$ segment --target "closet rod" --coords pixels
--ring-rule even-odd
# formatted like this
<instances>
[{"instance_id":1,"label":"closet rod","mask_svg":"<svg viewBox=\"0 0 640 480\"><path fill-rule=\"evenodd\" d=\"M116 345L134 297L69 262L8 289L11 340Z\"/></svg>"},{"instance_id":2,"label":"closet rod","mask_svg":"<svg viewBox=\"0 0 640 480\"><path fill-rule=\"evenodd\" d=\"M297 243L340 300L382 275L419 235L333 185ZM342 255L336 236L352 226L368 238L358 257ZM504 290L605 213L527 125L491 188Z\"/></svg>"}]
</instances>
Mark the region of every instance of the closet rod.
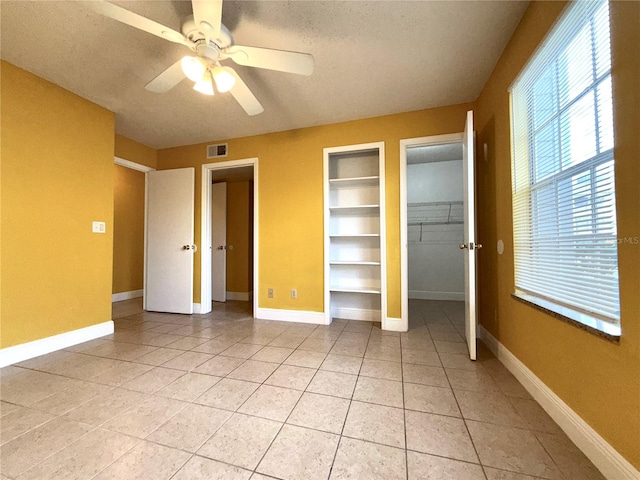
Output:
<instances>
[{"instance_id":1,"label":"closet rod","mask_svg":"<svg viewBox=\"0 0 640 480\"><path fill-rule=\"evenodd\" d=\"M463 205L464 201L440 201L438 202L433 202L411 203L406 204L411 207L418 206L440 206L459 205Z\"/></svg>"}]
</instances>

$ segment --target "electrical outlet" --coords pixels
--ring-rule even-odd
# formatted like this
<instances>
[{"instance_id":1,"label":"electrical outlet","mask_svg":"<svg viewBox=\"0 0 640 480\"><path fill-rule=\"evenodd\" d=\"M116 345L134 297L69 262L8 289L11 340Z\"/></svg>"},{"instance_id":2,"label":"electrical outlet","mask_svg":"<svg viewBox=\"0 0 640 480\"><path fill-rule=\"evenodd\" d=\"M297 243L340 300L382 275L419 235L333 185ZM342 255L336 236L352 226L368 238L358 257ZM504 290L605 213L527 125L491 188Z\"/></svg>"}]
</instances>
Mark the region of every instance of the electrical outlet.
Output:
<instances>
[{"instance_id":1,"label":"electrical outlet","mask_svg":"<svg viewBox=\"0 0 640 480\"><path fill-rule=\"evenodd\" d=\"M295 288L291 290L291 298L293 299L297 299L297 288L296 290Z\"/></svg>"},{"instance_id":2,"label":"electrical outlet","mask_svg":"<svg viewBox=\"0 0 640 480\"><path fill-rule=\"evenodd\" d=\"M268 291L268 298L274 298L274 292L273 288L269 288Z\"/></svg>"},{"instance_id":3,"label":"electrical outlet","mask_svg":"<svg viewBox=\"0 0 640 480\"><path fill-rule=\"evenodd\" d=\"M106 226L105 222L97 221L93 221L92 224L92 232L95 233L106 233Z\"/></svg>"}]
</instances>

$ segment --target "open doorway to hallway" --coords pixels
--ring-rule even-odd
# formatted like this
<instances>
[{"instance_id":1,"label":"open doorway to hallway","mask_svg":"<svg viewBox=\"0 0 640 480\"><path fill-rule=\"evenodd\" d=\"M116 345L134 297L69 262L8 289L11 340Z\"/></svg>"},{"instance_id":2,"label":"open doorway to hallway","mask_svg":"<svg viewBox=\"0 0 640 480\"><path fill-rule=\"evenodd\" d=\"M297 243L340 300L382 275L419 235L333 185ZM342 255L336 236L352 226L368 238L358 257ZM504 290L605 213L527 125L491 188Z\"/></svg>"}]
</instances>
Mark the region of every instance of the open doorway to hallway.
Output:
<instances>
[{"instance_id":1,"label":"open doorway to hallway","mask_svg":"<svg viewBox=\"0 0 640 480\"><path fill-rule=\"evenodd\" d=\"M201 254L201 313L207 313L216 307L214 302L223 303L229 301L247 302L253 316L257 307L257 296L253 294L257 289L258 253L257 237L258 225L258 158L211 163L202 166L202 178L201 243L203 247Z\"/></svg>"},{"instance_id":2,"label":"open doorway to hallway","mask_svg":"<svg viewBox=\"0 0 640 480\"><path fill-rule=\"evenodd\" d=\"M230 169L216 170L212 172L211 239L211 280L213 302L224 302L230 300L250 302L253 294L253 168L249 166Z\"/></svg>"}]
</instances>

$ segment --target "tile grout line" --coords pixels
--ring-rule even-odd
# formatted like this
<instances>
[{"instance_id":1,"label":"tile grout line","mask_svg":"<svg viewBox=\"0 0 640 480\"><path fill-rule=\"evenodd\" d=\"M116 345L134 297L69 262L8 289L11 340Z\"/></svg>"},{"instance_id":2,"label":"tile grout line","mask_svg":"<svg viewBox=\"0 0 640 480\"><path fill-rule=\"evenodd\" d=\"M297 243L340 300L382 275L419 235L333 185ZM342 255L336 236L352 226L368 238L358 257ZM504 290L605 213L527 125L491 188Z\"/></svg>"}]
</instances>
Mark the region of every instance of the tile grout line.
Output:
<instances>
[{"instance_id":1,"label":"tile grout line","mask_svg":"<svg viewBox=\"0 0 640 480\"><path fill-rule=\"evenodd\" d=\"M306 389L313 381L324 361L329 354L327 351L323 360L316 370L315 374L313 376L296 402L296 403L287 416L287 417L282 424L278 432L274 437L270 444L265 451L265 452L258 462L253 472L258 474L257 469L264 458L280 433L286 424L291 415L299 403L302 398L304 394L307 390ZM340 438L339 436L338 440L338 444L336 447L336 453L339 446ZM330 475L333 464L333 460L329 470L329 477ZM341 334L344 329L344 327L341 331ZM290 355L291 356L297 349ZM284 366L284 363L280 364ZM322 433L328 433L327 431ZM335 452L334 454L334 460L335 458ZM287 360L285 359L283 362ZM346 423L346 416L345 421Z\"/></svg>"},{"instance_id":2,"label":"tile grout line","mask_svg":"<svg viewBox=\"0 0 640 480\"><path fill-rule=\"evenodd\" d=\"M485 468L481 460L476 447L475 443L468 427L467 420L463 414L462 409L456 396L448 374L446 369L443 363L443 368L445 375L458 409L460 413L460 417L462 420L466 431L470 441L473 447L475 455L478 460L478 464L481 468L486 480L488 477ZM437 354L442 364L442 360L438 351Z\"/></svg>"},{"instance_id":3,"label":"tile grout line","mask_svg":"<svg viewBox=\"0 0 640 480\"><path fill-rule=\"evenodd\" d=\"M349 400L349 405L347 409L340 434L339 433L338 443L332 459L327 478L331 477L337 456L338 450L339 450L343 440L343 438L350 438L344 436L344 431L351 407L353 400L353 396L357 387L357 386L364 361L364 355L366 355L366 350L369 344L371 336L371 332L367 341L367 345L365 348L365 354L363 354L362 360L358 369L358 373L352 394Z\"/></svg>"},{"instance_id":4,"label":"tile grout line","mask_svg":"<svg viewBox=\"0 0 640 480\"><path fill-rule=\"evenodd\" d=\"M280 433L284 427L288 419L295 408L298 404L304 393L304 390L300 395L298 399L293 407L287 416L287 417L282 423L280 427L277 432L260 458L253 469L251 469L252 475L255 473L260 473L257 470L266 455ZM236 413L244 415L252 416L252 417L264 419L264 417L260 417L246 414L239 412L240 408L247 402L260 387L257 387L252 394L248 396L236 410L234 410L225 423L226 424ZM279 368L278 366L259 386L266 385L265 383L275 372ZM284 359L280 366L284 365L284 361L285 361L298 349L296 348ZM215 435L215 432L210 436L205 441L200 447L200 448ZM227 376L236 369L234 369L222 378L231 378ZM318 370L320 368L316 369L316 375ZM314 329L310 334L316 330ZM251 383L257 383L256 381ZM239 368L242 364L237 367ZM283 387L277 387L280 388L285 388ZM326 354L325 356L325 357L329 354ZM241 381L246 381L245 379ZM212 389L215 385L211 387ZM266 420L271 420L270 418ZM219 428L223 427L221 425Z\"/></svg>"},{"instance_id":5,"label":"tile grout line","mask_svg":"<svg viewBox=\"0 0 640 480\"><path fill-rule=\"evenodd\" d=\"M304 394L308 392L307 388L318 374L319 371L333 371L322 369L322 366L328 355L331 355L331 351L340 338L345 333L359 333L357 332L345 332L345 330L350 323L345 323L336 339L331 341L331 348L327 351L321 352L317 352L313 350L300 349L300 345L308 340L314 332L318 330L318 326L308 332L307 331L305 336L301 335L296 335L305 339L281 362L265 362L277 365L276 369L262 382L258 384L258 388L263 385L266 385L266 381L273 375L277 369L284 365L284 361L297 351L321 353L325 354L323 360L317 368L314 368L315 372L313 376L306 386L304 390L300 390L288 387L278 387L299 392L300 394L297 400L284 421L263 455L258 462L256 467L252 472L257 472L257 467L263 460L273 443L287 423L293 412L298 405ZM380 376L376 377L376 376L363 375L362 372L368 349L371 345L372 340L375 336L374 334L375 330L370 328L365 350L362 356L353 356L353 358L361 358L360 366L356 375L356 381L354 385L354 388L349 399L349 407L343 423L337 446L334 455L329 472L333 469L338 450L342 441L342 438L352 438L354 437L345 436L344 431L351 406L353 402L353 397L358 383L361 378L370 378L385 379ZM151 371L156 368L160 368L173 370L183 373L179 377L173 380L168 384L150 393L146 392L133 391L121 386L127 382L124 382L115 386L106 384L111 389L108 391L126 391L140 393L145 396L154 397L171 398L169 397L165 397L158 393L161 389L173 384L188 374L193 373L199 373L193 371L197 368L210 360L208 359L197 365L187 370L173 367L165 367L164 365L172 361L172 358L163 363L158 365L150 365L151 369L148 371ZM405 407L405 394L404 389L406 384L411 384L414 382L405 382L404 377L404 370L406 366L403 360L403 347L402 340L400 337L400 362L385 360L379 360L386 362L399 363L401 372L402 398L403 417L405 426L405 449L405 455L406 475L409 476L407 451L415 451L408 448L407 441L406 418L406 410L412 410ZM96 382L91 379L103 373L98 374L88 379L83 378L69 377L48 371L44 370L40 370L36 367L17 367L24 370L41 372L48 375L62 379L70 379L91 384L106 386L104 384ZM140 343L133 343L114 340L104 340L111 342L116 345L132 345L132 350L139 346L149 346L154 348L151 353L162 348L171 348L172 343L176 343L188 338L205 338L203 337L193 337L189 335L175 335L182 337L169 344L163 346L142 344ZM146 365L135 361L137 359L145 355L145 354L125 360L114 357L105 357L81 351L65 350L67 353L87 356L91 356L95 358L100 358L112 360L119 362L140 365ZM185 404L180 410L175 413L161 425L153 430L147 437L167 423L182 411L190 405L204 405L208 407L208 405L196 403L196 400L202 395L190 400L179 400ZM188 350L178 349L181 353L174 358L177 358L183 355L187 352L194 352L195 348L216 338L220 338L228 334L232 336L234 335L234 330L221 334L214 337L209 337L201 344L195 346ZM533 430L528 426L521 429L523 430L530 431L536 438L536 440L551 459L553 463L557 468L561 475L563 475L556 462L544 446L538 437L537 430ZM471 436L466 418L461 413L461 417L451 417L454 418L461 418L464 422L467 433L468 434L481 467L482 467L484 475L487 476L485 468L480 461L476 446ZM200 445L196 451L200 448L233 416L244 405L253 394L252 394L234 411L225 410L230 413L229 418L224 422ZM237 340L230 346L227 349L232 348L237 345L243 344L246 345L260 345L261 347L254 355L266 347L271 345L257 344L244 341L253 335L252 334L240 340ZM443 367L441 353L438 348L434 348L434 350L440 362L440 368L442 368L445 373L450 390L454 392L451 382L448 370ZM105 469L108 468L117 461L138 445L143 441L163 445L160 443L146 440L146 436L145 439L140 440L130 449L107 466ZM93 431L99 428L104 429L104 424L110 421L110 419L97 426L91 425L92 429L81 437L79 437L76 441L81 439L88 433ZM38 465L44 461L75 442L75 441L70 444L55 452L39 462L39 463L29 468L30 469ZM428 322L423 319L430 338L435 347L435 342L432 337ZM112 417L113 418L123 415L132 410L136 406L132 406ZM48 398L58 393L66 391L73 387L68 387L56 392L48 395L43 398ZM225 349L217 354L206 354L211 355L211 359L220 356L227 357L227 355L223 355ZM253 360L253 355L248 358L240 358L244 361L235 368L239 368L249 360ZM367 443L378 444L378 445L389 446L382 443L374 442L368 440L356 439ZM189 452L189 457L183 465L185 464L195 456L199 455L196 453ZM302 428L325 433L333 433L308 427L300 427ZM94 396L84 402L75 408L77 408L95 399L98 396ZM169 325L173 322L166 322L156 321L159 319L154 319L149 321L155 321L164 325ZM187 325L175 324L177 328L170 330L173 331L178 330ZM320 393L316 395L320 395L338 398L345 398L343 397L336 397L333 395L328 395L325 393ZM462 412L457 398L454 393L454 397L458 409ZM164 333L156 332L151 333L158 333L158 336L163 335L171 335L170 331L169 331ZM480 421L480 422L495 425L504 425L500 423L496 423ZM503 394L512 406L511 397ZM63 418L68 412L63 413L65 414L59 415L55 414L57 418ZM126 381L132 381L146 373L146 372ZM277 338L282 335L286 335L287 330L286 329L275 338ZM364 403L376 405L383 405L372 402L365 401ZM256 415L242 414L258 418L266 418ZM174 476L183 467L181 466L171 475ZM42 426L41 424L40 426L29 429L25 434L33 430ZM228 373L223 378L232 378L228 377L235 369ZM270 324L261 325L261 328L269 327ZM105 371L107 371L118 368L119 365L116 366ZM445 310L443 312L445 316L450 317ZM448 324L455 326L448 318ZM475 462L465 462L473 465L477 465ZM243 330L238 328L235 331L239 333ZM141 330L141 332L148 332L152 329L148 330ZM33 408L30 404L29 406L25 406L25 408ZM100 348L103 345L99 345L94 348ZM44 410L34 409L35 410L42 411L49 413ZM225 324L224 327L233 323L229 322L229 324ZM108 430L118 433L121 433L114 430ZM145 322L144 320L140 320L141 324ZM210 375L214 377L220 377L217 375ZM201 327L204 329L213 327ZM260 331L258 328L254 334ZM452 370L461 370L459 369L453 368ZM21 403L16 405L22 407ZM443 456L440 458L451 458ZM342 354L334 354L332 355L344 355ZM239 379L237 379L240 381L248 381ZM178 448L176 450L185 451ZM257 361L262 362L262 360L254 360ZM210 374L201 374L205 376ZM259 383L255 382L249 381L251 383ZM216 385L213 385L209 388L212 388ZM522 417L517 411L519 417ZM132 435L124 434L130 437ZM228 357L231 358L239 358L237 357ZM446 325L443 321L442 325ZM152 327L156 329L160 327ZM468 369L460 369L464 371ZM442 415L446 417L450 415ZM514 429L518 427L510 427ZM439 457L441 455L433 455ZM205 353L203 352L195 352L198 353ZM334 372L337 373L344 373L342 372ZM439 325L441 322L437 322ZM248 323L249 319L246 320ZM347 356L352 356L347 354ZM6 402L11 404L11 402ZM46 366L47 364L42 365ZM21 435L16 438L19 438Z\"/></svg>"},{"instance_id":6,"label":"tile grout line","mask_svg":"<svg viewBox=\"0 0 640 480\"><path fill-rule=\"evenodd\" d=\"M408 450L409 446L408 444L407 433L406 410L405 388L404 373L404 364L402 361L403 357L402 350L402 336L400 336L400 355L401 363L400 361L401 373L402 389L403 421L404 437L405 451L405 479L409 480L409 471Z\"/></svg>"}]
</instances>

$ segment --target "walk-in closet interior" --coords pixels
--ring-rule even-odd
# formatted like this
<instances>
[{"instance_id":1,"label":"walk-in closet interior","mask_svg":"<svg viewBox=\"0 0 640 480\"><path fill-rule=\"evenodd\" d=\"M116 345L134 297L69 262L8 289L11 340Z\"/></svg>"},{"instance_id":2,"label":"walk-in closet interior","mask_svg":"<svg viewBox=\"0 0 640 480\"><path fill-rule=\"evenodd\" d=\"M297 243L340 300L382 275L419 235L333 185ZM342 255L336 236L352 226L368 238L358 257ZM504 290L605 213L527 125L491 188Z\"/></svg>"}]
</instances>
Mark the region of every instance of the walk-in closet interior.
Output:
<instances>
[{"instance_id":1,"label":"walk-in closet interior","mask_svg":"<svg viewBox=\"0 0 640 480\"><path fill-rule=\"evenodd\" d=\"M408 249L408 293L410 299L442 300L453 300L464 301L464 258L459 249L459 245L463 242L463 154L461 142L445 144L407 147L407 227Z\"/></svg>"}]
</instances>

